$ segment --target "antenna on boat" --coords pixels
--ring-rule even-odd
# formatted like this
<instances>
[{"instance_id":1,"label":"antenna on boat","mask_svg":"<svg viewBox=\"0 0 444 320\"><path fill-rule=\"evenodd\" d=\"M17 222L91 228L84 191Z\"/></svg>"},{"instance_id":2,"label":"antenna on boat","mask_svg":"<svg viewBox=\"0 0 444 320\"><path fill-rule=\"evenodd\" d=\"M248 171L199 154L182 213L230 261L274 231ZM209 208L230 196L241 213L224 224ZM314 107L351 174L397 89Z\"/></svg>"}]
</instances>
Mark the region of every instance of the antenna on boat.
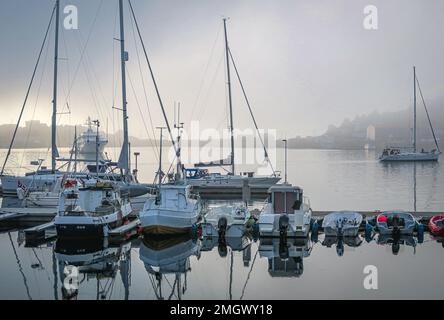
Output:
<instances>
[{"instance_id":1,"label":"antenna on boat","mask_svg":"<svg viewBox=\"0 0 444 320\"><path fill-rule=\"evenodd\" d=\"M93 120L93 122L96 126L96 151L96 158L95 156L96 164L96 172L97 180L99 177L99 133L100 121L98 120Z\"/></svg>"},{"instance_id":2,"label":"antenna on boat","mask_svg":"<svg viewBox=\"0 0 444 320\"><path fill-rule=\"evenodd\" d=\"M175 119L174 128L178 130L177 137L177 151L178 149L177 156L176 179L174 180L179 181L182 177L182 172L181 151L181 131L184 127L184 123L180 121L180 102L177 102L177 117L176 114L176 101L174 104L174 121Z\"/></svg>"},{"instance_id":3,"label":"antenna on boat","mask_svg":"<svg viewBox=\"0 0 444 320\"><path fill-rule=\"evenodd\" d=\"M160 147L159 154L159 165L157 173L158 181L158 193L156 197L156 201L159 201L160 197L160 190L162 182L163 175L162 172L162 157L163 151L162 153L163 143L163 129L167 129L164 127L158 127L156 128L160 130L160 140L159 149Z\"/></svg>"},{"instance_id":4,"label":"antenna on boat","mask_svg":"<svg viewBox=\"0 0 444 320\"><path fill-rule=\"evenodd\" d=\"M230 65L228 40L227 33L226 22L227 18L223 18L224 29L225 41L225 52L226 60L227 74L228 96L229 103L230 119L230 128L231 150L231 157L230 155L232 169L231 170L231 174L233 175L235 174L234 151L234 131L233 118L232 101L231 84Z\"/></svg>"},{"instance_id":5,"label":"antenna on boat","mask_svg":"<svg viewBox=\"0 0 444 320\"><path fill-rule=\"evenodd\" d=\"M58 64L58 49L59 27L59 18L60 0L56 0L55 27L55 36L54 59L53 94L53 108L51 130L51 142L52 140L51 148L52 152L51 153L51 169L54 174L56 167L56 160L59 156L57 148L56 134L57 116L57 86Z\"/></svg>"},{"instance_id":6,"label":"antenna on boat","mask_svg":"<svg viewBox=\"0 0 444 320\"><path fill-rule=\"evenodd\" d=\"M417 67L413 66L414 80L414 116L413 135L413 152L416 153L417 149L416 142L417 134L416 121L417 123L416 117L417 119L416 111L417 113L416 102L416 68Z\"/></svg>"},{"instance_id":7,"label":"antenna on boat","mask_svg":"<svg viewBox=\"0 0 444 320\"><path fill-rule=\"evenodd\" d=\"M287 184L287 139L283 139L282 141L284 142L285 153L285 157L284 162L285 160L284 171L284 175L285 179L284 184Z\"/></svg>"}]
</instances>

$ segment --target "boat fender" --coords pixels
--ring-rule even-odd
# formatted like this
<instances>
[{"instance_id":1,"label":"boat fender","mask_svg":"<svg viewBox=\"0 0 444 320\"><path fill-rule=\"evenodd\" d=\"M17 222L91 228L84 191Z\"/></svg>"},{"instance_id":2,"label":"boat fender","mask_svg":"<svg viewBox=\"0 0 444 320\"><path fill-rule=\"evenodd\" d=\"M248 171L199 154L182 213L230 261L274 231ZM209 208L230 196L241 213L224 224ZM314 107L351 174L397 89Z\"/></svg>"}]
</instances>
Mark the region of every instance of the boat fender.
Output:
<instances>
[{"instance_id":1,"label":"boat fender","mask_svg":"<svg viewBox=\"0 0 444 320\"><path fill-rule=\"evenodd\" d=\"M367 243L368 241L368 243L372 240L373 226L371 224L367 223L365 225L365 239Z\"/></svg>"},{"instance_id":2,"label":"boat fender","mask_svg":"<svg viewBox=\"0 0 444 320\"><path fill-rule=\"evenodd\" d=\"M193 224L191 227L191 233L193 238L197 237L198 235L198 226L197 224Z\"/></svg>"},{"instance_id":3,"label":"boat fender","mask_svg":"<svg viewBox=\"0 0 444 320\"><path fill-rule=\"evenodd\" d=\"M318 220L314 220L311 227L312 232L311 233L311 239L313 242L317 242L318 240L319 229L319 225L317 221Z\"/></svg>"},{"instance_id":4,"label":"boat fender","mask_svg":"<svg viewBox=\"0 0 444 320\"><path fill-rule=\"evenodd\" d=\"M424 239L424 225L421 223L420 222L417 226L417 233L418 243L423 243Z\"/></svg>"}]
</instances>

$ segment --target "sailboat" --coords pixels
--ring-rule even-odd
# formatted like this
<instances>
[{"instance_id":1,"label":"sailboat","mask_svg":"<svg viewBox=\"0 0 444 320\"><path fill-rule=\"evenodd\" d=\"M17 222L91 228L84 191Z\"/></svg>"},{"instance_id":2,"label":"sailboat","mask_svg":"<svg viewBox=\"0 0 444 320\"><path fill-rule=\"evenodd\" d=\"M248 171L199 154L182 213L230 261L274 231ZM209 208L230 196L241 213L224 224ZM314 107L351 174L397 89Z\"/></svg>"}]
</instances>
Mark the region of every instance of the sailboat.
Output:
<instances>
[{"instance_id":1,"label":"sailboat","mask_svg":"<svg viewBox=\"0 0 444 320\"><path fill-rule=\"evenodd\" d=\"M17 196L17 188L22 188L25 192L34 191L41 191L45 188L50 188L54 186L59 178L68 173L61 171L57 167L57 161L76 162L94 162L94 160L87 159L77 160L60 158L57 146L57 117L58 113L57 104L58 82L58 64L59 32L60 0L56 0L42 46L26 96L11 141L7 154L0 173L3 195ZM52 113L51 134L51 167L49 168L42 166L43 158L30 164L39 166L36 171L27 173L23 176L9 175L4 174L6 164L11 153L16 135L21 119L40 59L43 47L46 42L49 29L52 23L55 16L55 27L53 79ZM100 167L99 177L103 179L110 179L119 182L120 187L129 192L131 197L143 195L149 192L149 188L137 183L131 173L129 158L129 147L126 84L126 77L125 64L128 59L128 55L125 49L123 11L120 10L120 37L122 92L123 145L118 162L105 161L101 160ZM92 175L90 171L73 173L72 178L87 178ZM104 146L105 140L99 137L94 144L95 146L99 145L99 150L96 149L96 155ZM118 0L121 9L123 5L122 0ZM89 168L97 169L97 166L89 166ZM113 172L117 168L120 172ZM98 136L98 132L93 134ZM77 144L77 140L73 143ZM81 146L85 146L84 142Z\"/></svg>"},{"instance_id":2,"label":"sailboat","mask_svg":"<svg viewBox=\"0 0 444 320\"><path fill-rule=\"evenodd\" d=\"M426 106L424 100L419 84L419 82L416 76L416 69L417 68L413 67L414 81L414 101L413 116L414 120L413 129L413 142L412 151L404 151L399 148L389 147L385 148L379 158L379 160L384 162L389 161L438 161L439 156L441 153L428 111ZM419 153L417 150L417 97L416 91L418 86L420 93L434 140L436 147L437 148L430 151L426 151L425 152L423 148Z\"/></svg>"},{"instance_id":3,"label":"sailboat","mask_svg":"<svg viewBox=\"0 0 444 320\"><path fill-rule=\"evenodd\" d=\"M259 131L257 124L251 109L249 101L246 94L232 55L228 45L227 29L226 24L226 18L223 19L225 42L225 52L227 75L228 94L230 130L230 138L231 152L228 158L216 161L204 162L196 163L194 168L185 169L185 173L187 177L187 183L200 188L215 187L242 187L246 181L250 187L255 187L268 188L276 183L281 179L274 170L268 157L268 153ZM263 147L266 160L269 162L273 173L271 176L254 176L254 172L245 172L240 174L236 174L235 169L235 154L234 137L233 110L231 82L230 61L232 62L236 74L249 110ZM231 170L227 174L211 173L204 167L224 167L231 166Z\"/></svg>"}]
</instances>

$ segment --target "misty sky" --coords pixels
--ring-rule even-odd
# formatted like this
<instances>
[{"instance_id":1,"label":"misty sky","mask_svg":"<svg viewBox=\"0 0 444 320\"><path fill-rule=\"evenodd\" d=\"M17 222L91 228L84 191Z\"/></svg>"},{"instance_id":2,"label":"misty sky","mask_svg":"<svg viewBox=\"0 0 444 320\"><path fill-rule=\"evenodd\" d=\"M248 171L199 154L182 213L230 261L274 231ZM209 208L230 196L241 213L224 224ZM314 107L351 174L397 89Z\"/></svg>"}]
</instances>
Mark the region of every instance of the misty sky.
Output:
<instances>
[{"instance_id":1,"label":"misty sky","mask_svg":"<svg viewBox=\"0 0 444 320\"><path fill-rule=\"evenodd\" d=\"M191 120L199 120L201 128L226 128L227 117L222 17L229 16L228 35L231 48L260 127L277 129L280 136L323 134L329 124L340 124L344 118L372 112L397 110L408 107L412 101L412 66L416 64L423 91L428 99L442 98L444 61L443 21L444 1L438 0L272 0L187 0L132 0L159 86L172 121L173 101L181 101L182 119L188 125ZM60 30L59 103L60 108L69 103L71 114L61 116L60 124L83 123L89 115L108 123L110 132L121 128L121 114L111 106L121 107L119 57L118 35L117 0L62 0L61 8L69 4L77 5L79 12L79 30ZM1 123L15 123L21 106L54 1L46 0L0 0L0 93ZM139 43L135 46L133 28L125 0L126 44L129 52L128 73L128 102L130 134L144 139L153 126L164 125ZM53 36L51 32L23 120L37 119L49 123L51 115ZM253 126L233 72L232 76L235 126L242 128ZM379 15L379 29L370 31L363 28L364 7L369 4L377 5ZM142 76L146 90L147 100L143 89ZM141 70L136 54L140 56Z\"/></svg>"}]
</instances>

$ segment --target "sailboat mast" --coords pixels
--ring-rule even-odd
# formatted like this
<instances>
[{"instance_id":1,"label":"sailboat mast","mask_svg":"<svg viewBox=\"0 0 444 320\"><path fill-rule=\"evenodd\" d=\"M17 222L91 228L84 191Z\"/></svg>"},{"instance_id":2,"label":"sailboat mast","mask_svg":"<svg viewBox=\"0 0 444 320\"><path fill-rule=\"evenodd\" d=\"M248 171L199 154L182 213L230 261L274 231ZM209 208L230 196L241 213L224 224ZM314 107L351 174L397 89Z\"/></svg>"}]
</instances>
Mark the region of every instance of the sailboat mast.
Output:
<instances>
[{"instance_id":1,"label":"sailboat mast","mask_svg":"<svg viewBox=\"0 0 444 320\"><path fill-rule=\"evenodd\" d=\"M129 160L128 131L127 101L126 94L126 82L125 63L128 58L124 43L124 29L123 6L123 0L119 0L120 29L120 40L121 62L121 76L122 78L121 82L122 86L122 101L123 123L123 141L122 150L119 158L119 162L122 166L123 172L125 177L130 173L129 164Z\"/></svg>"},{"instance_id":2,"label":"sailboat mast","mask_svg":"<svg viewBox=\"0 0 444 320\"><path fill-rule=\"evenodd\" d=\"M414 65L413 69L414 75L414 115L413 134L413 152L415 152L416 154L417 149L416 145L417 133L417 125L416 127L417 118L416 95L416 68Z\"/></svg>"},{"instance_id":3,"label":"sailboat mast","mask_svg":"<svg viewBox=\"0 0 444 320\"><path fill-rule=\"evenodd\" d=\"M58 0L56 2L56 9L55 32L55 37L54 60L54 65L53 88L53 110L52 114L51 135L51 169L54 173L56 169L56 159L58 156L56 136L57 114L57 85L58 63L58 48L59 26L59 15L60 1Z\"/></svg>"},{"instance_id":4,"label":"sailboat mast","mask_svg":"<svg viewBox=\"0 0 444 320\"><path fill-rule=\"evenodd\" d=\"M231 172L234 176L235 172L234 153L234 134L233 115L232 104L231 83L230 74L229 51L227 33L226 22L226 18L223 19L224 27L225 43L227 74L228 96L229 101L230 121L230 127L231 149L231 168L232 166Z\"/></svg>"}]
</instances>

